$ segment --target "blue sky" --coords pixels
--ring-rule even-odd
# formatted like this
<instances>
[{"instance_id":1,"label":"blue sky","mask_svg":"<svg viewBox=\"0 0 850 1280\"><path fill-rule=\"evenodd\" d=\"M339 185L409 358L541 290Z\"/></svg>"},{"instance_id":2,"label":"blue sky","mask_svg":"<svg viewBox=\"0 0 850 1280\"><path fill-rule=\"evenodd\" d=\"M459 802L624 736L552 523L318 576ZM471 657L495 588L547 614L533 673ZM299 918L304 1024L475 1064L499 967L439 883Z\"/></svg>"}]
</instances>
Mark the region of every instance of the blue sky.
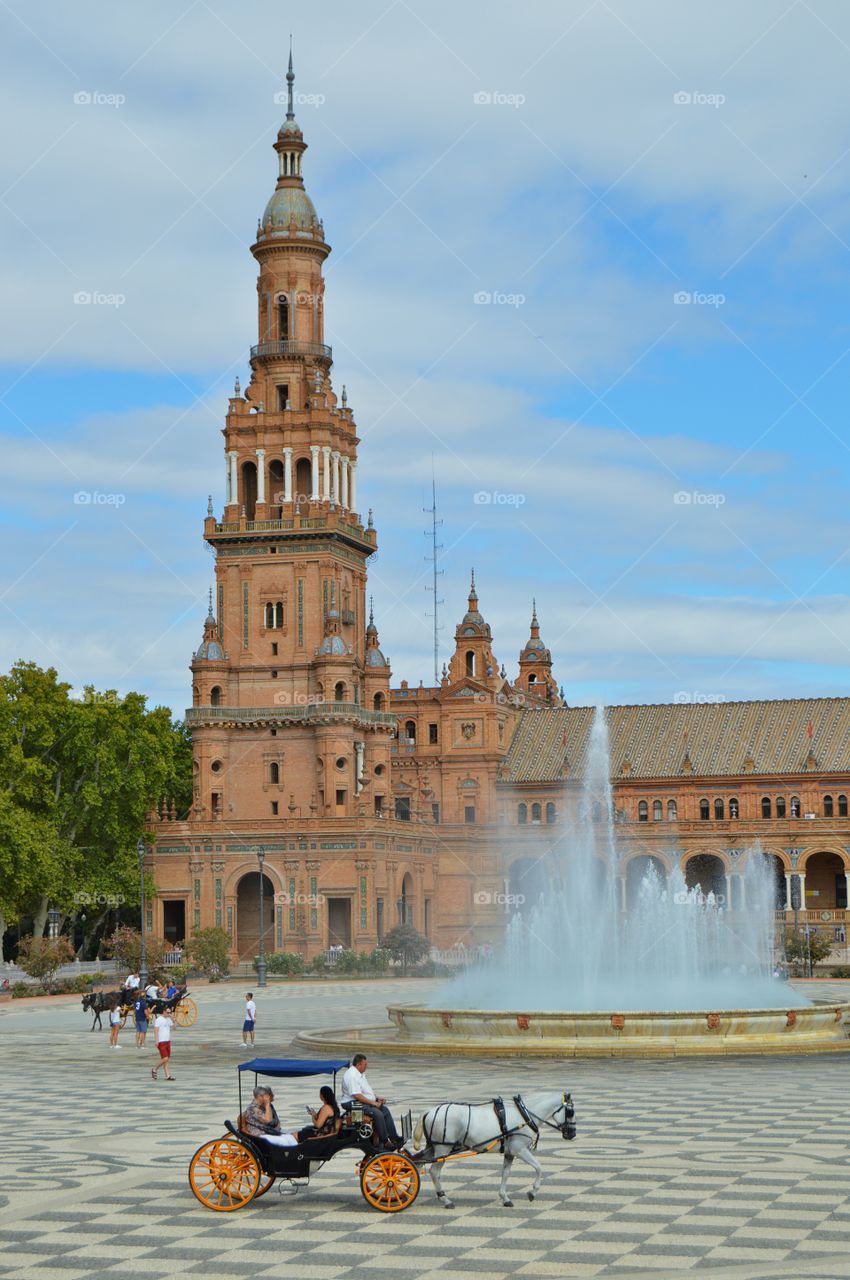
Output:
<instances>
[{"instance_id":1,"label":"blue sky","mask_svg":"<svg viewBox=\"0 0 850 1280\"><path fill-rule=\"evenodd\" d=\"M448 658L473 564L497 656L513 672L535 595L544 635L570 703L846 694L850 627L846 493L850 267L850 12L838 1L737 4L718 0L705 12L667 0L468 5L330 1L315 14L302 6L152 3L141 12L13 0L2 16L7 66L0 97L16 127L4 145L0 214L5 316L0 401L4 482L0 660L51 663L76 686L137 688L181 711L187 702L189 657L200 636L212 564L200 536L208 492L221 510L224 472L220 432L228 392L253 340L255 267L247 248L272 186L289 28L293 29L306 184L332 241L326 313L337 389L345 382L360 431L359 503L374 508L381 549L370 579L382 641L397 679L431 679L425 527L433 457L443 527L441 657ZM79 492L106 495L110 501L75 503Z\"/></svg>"}]
</instances>

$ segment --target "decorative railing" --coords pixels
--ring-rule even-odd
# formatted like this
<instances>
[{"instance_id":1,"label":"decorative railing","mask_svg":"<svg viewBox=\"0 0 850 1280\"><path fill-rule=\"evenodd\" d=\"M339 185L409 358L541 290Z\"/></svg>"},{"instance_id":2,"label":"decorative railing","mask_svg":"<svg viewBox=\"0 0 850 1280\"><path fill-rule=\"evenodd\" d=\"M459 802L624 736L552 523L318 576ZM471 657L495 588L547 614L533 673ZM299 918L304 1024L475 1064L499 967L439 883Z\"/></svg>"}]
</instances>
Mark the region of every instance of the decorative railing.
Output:
<instances>
[{"instance_id":1,"label":"decorative railing","mask_svg":"<svg viewBox=\"0 0 850 1280\"><path fill-rule=\"evenodd\" d=\"M299 358L304 357L332 361L332 348L325 344L296 340L264 341L251 347L251 359L279 358L294 357Z\"/></svg>"},{"instance_id":2,"label":"decorative railing","mask_svg":"<svg viewBox=\"0 0 850 1280\"><path fill-rule=\"evenodd\" d=\"M186 713L186 724L191 725L220 722L237 722L248 723L258 720L323 720L329 717L354 718L365 725L396 727L397 717L391 713L370 710L357 703L322 701L255 707L209 706L189 708Z\"/></svg>"}]
</instances>

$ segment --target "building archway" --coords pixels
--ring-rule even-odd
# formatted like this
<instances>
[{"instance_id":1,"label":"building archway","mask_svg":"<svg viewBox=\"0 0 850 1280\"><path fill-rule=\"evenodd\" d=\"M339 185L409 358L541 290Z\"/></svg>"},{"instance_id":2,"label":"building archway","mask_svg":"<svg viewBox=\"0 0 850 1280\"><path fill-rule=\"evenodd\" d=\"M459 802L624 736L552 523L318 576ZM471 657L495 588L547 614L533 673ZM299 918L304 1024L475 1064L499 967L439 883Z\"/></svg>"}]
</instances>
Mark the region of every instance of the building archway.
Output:
<instances>
[{"instance_id":1,"label":"building archway","mask_svg":"<svg viewBox=\"0 0 850 1280\"><path fill-rule=\"evenodd\" d=\"M706 896L711 892L717 897L722 895L724 901L728 901L728 890L725 864L719 856L711 854L698 854L688 857L685 867L686 886L690 888L698 887Z\"/></svg>"},{"instance_id":2,"label":"building archway","mask_svg":"<svg viewBox=\"0 0 850 1280\"><path fill-rule=\"evenodd\" d=\"M260 872L243 874L237 885L236 898L236 926L234 942L240 960L250 960L258 954L261 929L260 908ZM272 881L264 873L263 878L263 931L266 953L274 951L274 887Z\"/></svg>"},{"instance_id":3,"label":"building archway","mask_svg":"<svg viewBox=\"0 0 850 1280\"><path fill-rule=\"evenodd\" d=\"M802 869L805 874L806 901L804 905L811 910L828 910L843 909L847 907L847 883L845 875L845 862L838 853L827 851L819 851L808 855Z\"/></svg>"},{"instance_id":4,"label":"building archway","mask_svg":"<svg viewBox=\"0 0 850 1280\"><path fill-rule=\"evenodd\" d=\"M414 897L414 884L412 875L408 870L402 878L401 895L398 906L399 925L413 925Z\"/></svg>"},{"instance_id":5,"label":"building archway","mask_svg":"<svg viewBox=\"0 0 850 1280\"><path fill-rule=\"evenodd\" d=\"M242 464L242 503L247 519L251 520L255 519L257 496L257 468L255 462L247 461Z\"/></svg>"},{"instance_id":6,"label":"building archway","mask_svg":"<svg viewBox=\"0 0 850 1280\"><path fill-rule=\"evenodd\" d=\"M659 858L652 855L639 855L629 861L626 868L626 906L628 910L632 910L638 902L641 886L647 874L656 874L663 887L667 884L667 869L664 864Z\"/></svg>"},{"instance_id":7,"label":"building archway","mask_svg":"<svg viewBox=\"0 0 850 1280\"><path fill-rule=\"evenodd\" d=\"M508 874L508 893L511 900L506 904L509 916L518 910L525 914L534 908L548 889L548 878L543 860L539 858L519 858L511 864Z\"/></svg>"}]
</instances>

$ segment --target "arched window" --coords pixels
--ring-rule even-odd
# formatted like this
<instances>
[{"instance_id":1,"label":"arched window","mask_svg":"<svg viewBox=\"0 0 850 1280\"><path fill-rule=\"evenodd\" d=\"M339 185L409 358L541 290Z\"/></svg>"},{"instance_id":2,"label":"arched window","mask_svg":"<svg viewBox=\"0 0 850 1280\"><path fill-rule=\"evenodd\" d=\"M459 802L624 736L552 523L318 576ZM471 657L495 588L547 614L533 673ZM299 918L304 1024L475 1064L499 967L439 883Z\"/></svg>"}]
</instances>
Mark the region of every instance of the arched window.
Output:
<instances>
[{"instance_id":1,"label":"arched window","mask_svg":"<svg viewBox=\"0 0 850 1280\"><path fill-rule=\"evenodd\" d=\"M838 812L840 817L848 817L848 803L846 795L838 795Z\"/></svg>"},{"instance_id":2,"label":"arched window","mask_svg":"<svg viewBox=\"0 0 850 1280\"><path fill-rule=\"evenodd\" d=\"M542 808L540 803L536 802L532 804L531 811L531 817L532 823L538 824L541 822Z\"/></svg>"},{"instance_id":3,"label":"arched window","mask_svg":"<svg viewBox=\"0 0 850 1280\"><path fill-rule=\"evenodd\" d=\"M733 797L729 801L729 815L730 819L739 819L739 804L738 799Z\"/></svg>"},{"instance_id":4,"label":"arched window","mask_svg":"<svg viewBox=\"0 0 850 1280\"><path fill-rule=\"evenodd\" d=\"M718 797L714 802L714 816L715 820L724 820L724 800Z\"/></svg>"},{"instance_id":5,"label":"arched window","mask_svg":"<svg viewBox=\"0 0 850 1280\"><path fill-rule=\"evenodd\" d=\"M648 805L646 801L643 800L639 802L638 809L638 818L639 822L644 822L648 821Z\"/></svg>"},{"instance_id":6,"label":"arched window","mask_svg":"<svg viewBox=\"0 0 850 1280\"><path fill-rule=\"evenodd\" d=\"M556 805L552 802L548 802L546 805L546 824L553 824L556 820Z\"/></svg>"},{"instance_id":7,"label":"arched window","mask_svg":"<svg viewBox=\"0 0 850 1280\"><path fill-rule=\"evenodd\" d=\"M405 724L405 737L410 744L415 744L416 740L416 722L409 720Z\"/></svg>"},{"instance_id":8,"label":"arched window","mask_svg":"<svg viewBox=\"0 0 850 1280\"><path fill-rule=\"evenodd\" d=\"M770 819L772 815L772 810L771 799L768 797L763 797L761 801L761 815L763 819Z\"/></svg>"},{"instance_id":9,"label":"arched window","mask_svg":"<svg viewBox=\"0 0 850 1280\"><path fill-rule=\"evenodd\" d=\"M271 762L269 769L269 781L273 784L278 784L280 780L280 770L278 762Z\"/></svg>"},{"instance_id":10,"label":"arched window","mask_svg":"<svg viewBox=\"0 0 850 1280\"><path fill-rule=\"evenodd\" d=\"M667 805L667 817L668 821L677 821L677 803L675 799L669 799Z\"/></svg>"},{"instance_id":11,"label":"arched window","mask_svg":"<svg viewBox=\"0 0 850 1280\"><path fill-rule=\"evenodd\" d=\"M310 497L312 489L312 471L310 458L302 458L297 459L295 471L295 489L296 495L303 497Z\"/></svg>"},{"instance_id":12,"label":"arched window","mask_svg":"<svg viewBox=\"0 0 850 1280\"><path fill-rule=\"evenodd\" d=\"M776 798L776 818L786 818L786 802L784 797L781 796Z\"/></svg>"},{"instance_id":13,"label":"arched window","mask_svg":"<svg viewBox=\"0 0 850 1280\"><path fill-rule=\"evenodd\" d=\"M282 504L284 500L284 471L283 464L279 459L275 459L270 462L268 470L268 499L271 504Z\"/></svg>"},{"instance_id":14,"label":"arched window","mask_svg":"<svg viewBox=\"0 0 850 1280\"><path fill-rule=\"evenodd\" d=\"M221 688L218 686L214 686L210 691L210 706L217 706L221 705Z\"/></svg>"},{"instance_id":15,"label":"arched window","mask_svg":"<svg viewBox=\"0 0 850 1280\"><path fill-rule=\"evenodd\" d=\"M274 605L270 602L265 605L264 612L264 624L267 630L274 627Z\"/></svg>"},{"instance_id":16,"label":"arched window","mask_svg":"<svg viewBox=\"0 0 850 1280\"><path fill-rule=\"evenodd\" d=\"M536 673L530 673L528 677L528 686L530 690L535 684L536 682Z\"/></svg>"},{"instance_id":17,"label":"arched window","mask_svg":"<svg viewBox=\"0 0 850 1280\"><path fill-rule=\"evenodd\" d=\"M384 707L384 694L380 692L374 693L373 704L374 711L382 711Z\"/></svg>"},{"instance_id":18,"label":"arched window","mask_svg":"<svg viewBox=\"0 0 850 1280\"><path fill-rule=\"evenodd\" d=\"M466 651L465 660L465 671L467 676L474 677L475 673L475 656L474 651Z\"/></svg>"},{"instance_id":19,"label":"arched window","mask_svg":"<svg viewBox=\"0 0 850 1280\"><path fill-rule=\"evenodd\" d=\"M700 800L699 808L700 820L709 820L710 816L710 810L709 801L705 798Z\"/></svg>"},{"instance_id":20,"label":"arched window","mask_svg":"<svg viewBox=\"0 0 850 1280\"><path fill-rule=\"evenodd\" d=\"M661 821L663 816L663 806L661 800L655 800L653 803L653 821Z\"/></svg>"},{"instance_id":21,"label":"arched window","mask_svg":"<svg viewBox=\"0 0 850 1280\"><path fill-rule=\"evenodd\" d=\"M282 628L283 624L283 603L279 601L275 603L275 628Z\"/></svg>"},{"instance_id":22,"label":"arched window","mask_svg":"<svg viewBox=\"0 0 850 1280\"><path fill-rule=\"evenodd\" d=\"M526 803L520 803L518 807L517 816L519 825L524 825L527 823L528 813L528 809Z\"/></svg>"},{"instance_id":23,"label":"arched window","mask_svg":"<svg viewBox=\"0 0 850 1280\"><path fill-rule=\"evenodd\" d=\"M279 340L284 341L289 338L289 306L287 298L284 295L278 301L278 318Z\"/></svg>"},{"instance_id":24,"label":"arched window","mask_svg":"<svg viewBox=\"0 0 850 1280\"><path fill-rule=\"evenodd\" d=\"M823 797L823 815L826 817L833 817L833 798L830 794Z\"/></svg>"},{"instance_id":25,"label":"arched window","mask_svg":"<svg viewBox=\"0 0 850 1280\"><path fill-rule=\"evenodd\" d=\"M340 681L336 683L334 691L334 701L340 703L345 701L346 688L344 682Z\"/></svg>"},{"instance_id":26,"label":"arched window","mask_svg":"<svg viewBox=\"0 0 850 1280\"><path fill-rule=\"evenodd\" d=\"M792 795L790 803L790 814L791 818L799 818L800 814L800 798Z\"/></svg>"},{"instance_id":27,"label":"arched window","mask_svg":"<svg viewBox=\"0 0 850 1280\"><path fill-rule=\"evenodd\" d=\"M257 468L254 462L246 461L242 466L241 505L244 509L248 520L254 520L256 513L257 489Z\"/></svg>"}]
</instances>

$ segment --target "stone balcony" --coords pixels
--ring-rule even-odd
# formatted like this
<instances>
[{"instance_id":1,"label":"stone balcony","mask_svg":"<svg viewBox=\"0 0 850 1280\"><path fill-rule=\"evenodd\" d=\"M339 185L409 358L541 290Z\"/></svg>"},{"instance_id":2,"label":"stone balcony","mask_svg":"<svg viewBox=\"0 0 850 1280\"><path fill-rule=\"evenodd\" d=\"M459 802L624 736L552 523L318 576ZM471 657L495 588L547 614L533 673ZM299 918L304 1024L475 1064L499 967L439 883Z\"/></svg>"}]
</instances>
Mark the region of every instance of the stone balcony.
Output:
<instances>
[{"instance_id":1,"label":"stone balcony","mask_svg":"<svg viewBox=\"0 0 850 1280\"><path fill-rule=\"evenodd\" d=\"M309 359L330 365L332 361L332 348L326 344L288 339L290 340L265 341L252 346L250 352L251 360L266 360Z\"/></svg>"},{"instance_id":2,"label":"stone balcony","mask_svg":"<svg viewBox=\"0 0 850 1280\"><path fill-rule=\"evenodd\" d=\"M186 723L190 728L213 725L252 726L258 724L310 724L353 723L364 729L378 730L395 729L398 720L394 714L371 710L357 703L325 701L306 701L293 704L288 701L289 695L285 695L286 699L280 705L251 707L237 706L196 706L186 710Z\"/></svg>"}]
</instances>

